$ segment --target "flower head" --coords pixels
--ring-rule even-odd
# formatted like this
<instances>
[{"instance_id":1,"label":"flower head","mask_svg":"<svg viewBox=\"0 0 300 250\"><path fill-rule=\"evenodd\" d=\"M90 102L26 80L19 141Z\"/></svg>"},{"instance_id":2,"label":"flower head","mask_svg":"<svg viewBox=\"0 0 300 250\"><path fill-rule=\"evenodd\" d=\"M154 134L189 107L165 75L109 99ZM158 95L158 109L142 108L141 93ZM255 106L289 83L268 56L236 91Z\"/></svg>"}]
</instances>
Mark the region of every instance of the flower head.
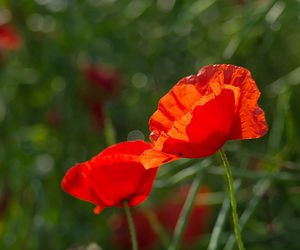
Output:
<instances>
[{"instance_id":1,"label":"flower head","mask_svg":"<svg viewBox=\"0 0 300 250\"><path fill-rule=\"evenodd\" d=\"M145 170L139 159L140 154L146 150L151 148L151 144L141 141L135 141L133 142L123 142L109 147L90 160L83 163L80 163L68 170L62 181L62 187L64 191L78 198L92 203L97 206L94 210L95 213L100 213L103 208L114 206L123 207L122 202L127 201L129 206L133 206L137 205L146 199L150 192L156 175L157 169Z\"/></svg>"},{"instance_id":2,"label":"flower head","mask_svg":"<svg viewBox=\"0 0 300 250\"><path fill-rule=\"evenodd\" d=\"M264 112L257 104L260 94L256 84L248 70L239 66L221 64L223 65L212 65L202 68L197 75L192 75L182 79L164 96L160 99L157 110L151 117L149 122L151 133L150 137L154 145L152 149L145 151L141 157L142 162L147 169L165 163L175 160L182 157L189 158L199 158L208 156L213 154L223 146L227 140L257 138L262 136L266 133L268 129L265 118Z\"/></svg>"}]
</instances>

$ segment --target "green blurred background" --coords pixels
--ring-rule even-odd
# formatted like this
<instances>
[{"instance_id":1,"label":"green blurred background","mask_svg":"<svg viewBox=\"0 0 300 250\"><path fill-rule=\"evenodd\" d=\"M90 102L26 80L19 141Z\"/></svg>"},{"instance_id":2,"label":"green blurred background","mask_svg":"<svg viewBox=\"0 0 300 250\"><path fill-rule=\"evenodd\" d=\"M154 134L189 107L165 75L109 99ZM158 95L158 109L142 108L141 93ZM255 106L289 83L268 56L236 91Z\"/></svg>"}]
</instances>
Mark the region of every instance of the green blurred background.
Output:
<instances>
[{"instance_id":1,"label":"green blurred background","mask_svg":"<svg viewBox=\"0 0 300 250\"><path fill-rule=\"evenodd\" d=\"M259 104L265 110L270 130L268 134L259 140L227 143L225 148L229 155L235 177L243 182L238 191L240 215L247 210L250 217L242 233L247 249L259 250L272 249L299 249L300 219L300 50L300 0L201 0L197 1L169 0L11 0L2 0L0 6L0 24L13 26L23 42L19 49L11 51L1 50L0 87L0 249L82 249L94 242L104 249L118 249L111 240L112 232L109 226L109 218L121 209L107 209L97 217L92 212L93 206L69 196L61 190L60 183L67 169L77 162L85 161L102 150L114 140L119 141L148 138L148 119L155 110L159 99L182 77L195 73L202 67L209 64L228 63L239 65L250 70L262 93ZM194 161L180 161L162 168L150 198L143 206L150 207L159 204L167 195L169 190L183 183L191 183L194 173ZM203 169L204 184L212 189L212 197L224 197L224 182L218 159L213 156L206 160L209 166ZM92 67L104 69L115 75L117 79L109 83L112 89L91 90L91 80L86 72ZM207 231L191 249L206 249L214 223L223 202L222 198L213 200L211 205L212 215ZM231 222L227 220L218 249L223 249L232 231ZM159 245L154 249L164 249Z\"/></svg>"}]
</instances>

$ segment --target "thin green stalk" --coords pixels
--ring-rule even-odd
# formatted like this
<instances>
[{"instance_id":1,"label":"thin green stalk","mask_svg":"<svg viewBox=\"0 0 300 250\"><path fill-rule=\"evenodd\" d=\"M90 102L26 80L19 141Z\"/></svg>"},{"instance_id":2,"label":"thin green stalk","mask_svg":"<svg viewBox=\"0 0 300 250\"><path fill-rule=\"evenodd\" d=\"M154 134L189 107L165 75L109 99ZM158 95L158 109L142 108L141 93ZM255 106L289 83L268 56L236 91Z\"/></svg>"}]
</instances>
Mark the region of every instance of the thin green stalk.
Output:
<instances>
[{"instance_id":1,"label":"thin green stalk","mask_svg":"<svg viewBox=\"0 0 300 250\"><path fill-rule=\"evenodd\" d=\"M132 247L133 250L138 250L136 234L135 227L133 221L131 212L127 201L123 201L123 207L124 205L125 212L128 222L130 234L131 235Z\"/></svg>"},{"instance_id":2,"label":"thin green stalk","mask_svg":"<svg viewBox=\"0 0 300 250\"><path fill-rule=\"evenodd\" d=\"M229 211L230 206L229 199L227 198L225 198L223 202L222 206L218 215L214 228L213 228L208 247L208 250L215 250L218 248L218 244L221 233L224 226L228 211ZM241 183L241 181L240 180L236 180L234 184L236 190L238 189Z\"/></svg>"},{"instance_id":3,"label":"thin green stalk","mask_svg":"<svg viewBox=\"0 0 300 250\"><path fill-rule=\"evenodd\" d=\"M253 214L263 196L271 185L271 181L269 180L261 180L257 182L258 183L254 186L253 190L257 190L254 197L251 199L247 206L247 208L243 213L240 218L240 229L243 230L250 218ZM232 250L234 247L236 242L235 239L234 235L231 235L228 239L226 244L224 248L224 250Z\"/></svg>"},{"instance_id":4,"label":"thin green stalk","mask_svg":"<svg viewBox=\"0 0 300 250\"><path fill-rule=\"evenodd\" d=\"M187 198L181 211L180 216L177 222L174 232L173 238L168 250L175 250L179 249L181 242L182 237L185 230L188 219L193 207L196 196L198 193L199 189L202 179L202 172L199 172L195 177L195 178L189 191Z\"/></svg>"},{"instance_id":5,"label":"thin green stalk","mask_svg":"<svg viewBox=\"0 0 300 250\"><path fill-rule=\"evenodd\" d=\"M234 226L234 230L236 235L237 242L239 250L243 250L245 249L243 243L239 226L239 220L237 212L237 208L235 196L233 179L230 165L228 161L225 152L222 150L224 149L221 149L218 151L223 164L225 169L225 173L227 178L227 183L229 191L230 196L231 208Z\"/></svg>"},{"instance_id":6,"label":"thin green stalk","mask_svg":"<svg viewBox=\"0 0 300 250\"><path fill-rule=\"evenodd\" d=\"M210 240L208 247L208 250L216 250L218 246L219 239L222 232L222 231L230 206L229 200L226 197L223 202L222 206L219 213L215 224L211 235Z\"/></svg>"}]
</instances>

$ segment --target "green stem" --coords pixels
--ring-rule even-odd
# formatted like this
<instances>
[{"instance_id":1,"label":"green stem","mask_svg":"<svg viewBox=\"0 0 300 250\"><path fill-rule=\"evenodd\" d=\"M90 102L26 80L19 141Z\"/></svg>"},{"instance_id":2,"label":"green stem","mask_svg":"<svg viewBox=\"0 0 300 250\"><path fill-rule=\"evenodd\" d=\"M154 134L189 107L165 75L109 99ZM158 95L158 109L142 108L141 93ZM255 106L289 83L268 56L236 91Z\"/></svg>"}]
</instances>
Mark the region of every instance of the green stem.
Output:
<instances>
[{"instance_id":1,"label":"green stem","mask_svg":"<svg viewBox=\"0 0 300 250\"><path fill-rule=\"evenodd\" d=\"M221 209L217 217L216 222L211 234L210 241L208 246L208 250L216 250L218 247L219 239L221 235L229 209L230 209L230 205L229 200L228 198L225 198L222 205ZM241 182L240 180L236 180L234 184L235 188L235 190L237 190L241 184Z\"/></svg>"},{"instance_id":2,"label":"green stem","mask_svg":"<svg viewBox=\"0 0 300 250\"><path fill-rule=\"evenodd\" d=\"M199 172L195 177L195 178L192 184L185 202L180 214L180 215L175 228L173 238L171 244L168 249L169 250L175 250L179 249L182 237L185 230L188 219L193 207L195 199L198 193L202 178L202 172Z\"/></svg>"},{"instance_id":3,"label":"green stem","mask_svg":"<svg viewBox=\"0 0 300 250\"><path fill-rule=\"evenodd\" d=\"M239 250L243 250L245 249L243 243L239 226L239 220L237 212L237 208L235 196L234 191L234 186L232 174L230 165L228 161L225 152L222 150L224 149L221 149L218 151L223 164L225 169L225 172L227 180L228 187L230 195L231 208L234 226L234 230L236 235L237 242Z\"/></svg>"},{"instance_id":4,"label":"green stem","mask_svg":"<svg viewBox=\"0 0 300 250\"><path fill-rule=\"evenodd\" d=\"M123 201L123 205L125 210L125 212L128 222L130 234L131 235L132 247L133 250L138 250L137 241L136 233L135 228L133 221L131 212L127 201Z\"/></svg>"},{"instance_id":5,"label":"green stem","mask_svg":"<svg viewBox=\"0 0 300 250\"><path fill-rule=\"evenodd\" d=\"M242 214L240 218L240 229L243 230L243 229L247 223L254 212L263 196L271 185L271 181L269 180L261 180L257 182L258 183L254 186L253 190L257 190L250 202L248 203L247 208ZM226 245L225 244L224 250L231 250L234 248L235 244L235 239L234 235L231 235L228 239Z\"/></svg>"}]
</instances>

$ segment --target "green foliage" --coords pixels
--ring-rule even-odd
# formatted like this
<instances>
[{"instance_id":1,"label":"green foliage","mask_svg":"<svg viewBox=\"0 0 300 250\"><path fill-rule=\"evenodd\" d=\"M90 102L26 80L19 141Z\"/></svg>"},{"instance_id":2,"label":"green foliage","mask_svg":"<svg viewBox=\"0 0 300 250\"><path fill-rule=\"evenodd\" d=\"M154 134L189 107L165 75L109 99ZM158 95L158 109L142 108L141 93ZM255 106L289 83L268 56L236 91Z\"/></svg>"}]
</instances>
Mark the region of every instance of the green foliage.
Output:
<instances>
[{"instance_id":1,"label":"green foliage","mask_svg":"<svg viewBox=\"0 0 300 250\"><path fill-rule=\"evenodd\" d=\"M225 148L232 166L234 178L239 178L242 183L237 191L239 213L247 216L242 233L246 248L250 250L270 249L274 250L299 249L300 177L300 108L299 104L300 84L300 2L296 0L271 0L241 1L201 0L197 1L167 0L152 1L148 0L54 0L9 0L1 1L0 20L11 21L24 41L20 50L1 53L0 78L0 200L4 205L0 207L0 249L75 249L95 242L104 249L113 249L109 225L110 217L120 209L107 209L97 216L92 213L92 205L79 201L62 192L60 184L66 170L77 162L86 160L106 147L115 135L117 141L126 141L131 131L140 130L132 136L148 137L148 119L156 108L158 99L182 77L195 73L205 65L219 63L230 63L243 66L250 70L261 91L260 105L265 110L270 130L266 136L258 140L227 143ZM183 160L162 168L149 200L141 207L160 203L167 195L169 189L182 183L191 183L195 174L196 163L205 176L204 183L214 191L212 196L221 191L221 199L212 202L214 214L206 236L195 244L194 249L206 249L217 217L225 198L224 182L217 158L212 157L201 161ZM86 80L83 73L83 67L90 64L107 65L117 70L122 82L121 91L108 100L103 101L106 123L112 123L107 136L104 128L96 127L83 97L86 90ZM232 239L232 224L227 219L220 233L219 246L229 250ZM57 113L57 120L50 116ZM227 212L222 208L223 215Z\"/></svg>"}]
</instances>

